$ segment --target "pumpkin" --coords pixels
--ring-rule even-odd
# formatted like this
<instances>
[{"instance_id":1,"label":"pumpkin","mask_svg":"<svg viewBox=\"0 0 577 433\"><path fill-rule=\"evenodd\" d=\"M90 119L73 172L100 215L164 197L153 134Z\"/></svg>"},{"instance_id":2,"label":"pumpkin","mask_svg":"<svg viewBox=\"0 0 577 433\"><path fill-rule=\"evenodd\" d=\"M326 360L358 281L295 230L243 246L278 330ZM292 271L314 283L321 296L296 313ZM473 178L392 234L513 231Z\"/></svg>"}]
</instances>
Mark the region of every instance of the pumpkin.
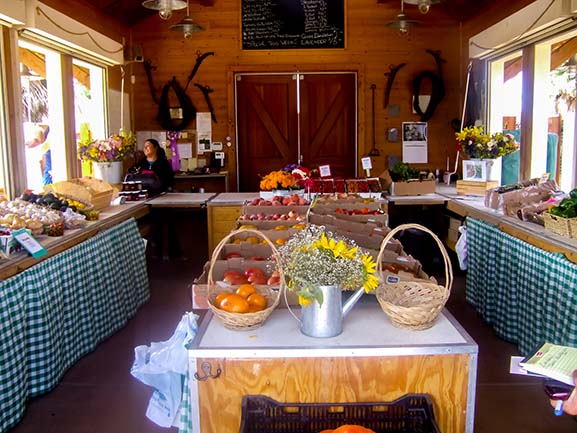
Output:
<instances>
[{"instance_id":1,"label":"pumpkin","mask_svg":"<svg viewBox=\"0 0 577 433\"><path fill-rule=\"evenodd\" d=\"M318 433L375 433L373 430L365 428L365 427L357 425L343 425L333 430L324 430Z\"/></svg>"}]
</instances>

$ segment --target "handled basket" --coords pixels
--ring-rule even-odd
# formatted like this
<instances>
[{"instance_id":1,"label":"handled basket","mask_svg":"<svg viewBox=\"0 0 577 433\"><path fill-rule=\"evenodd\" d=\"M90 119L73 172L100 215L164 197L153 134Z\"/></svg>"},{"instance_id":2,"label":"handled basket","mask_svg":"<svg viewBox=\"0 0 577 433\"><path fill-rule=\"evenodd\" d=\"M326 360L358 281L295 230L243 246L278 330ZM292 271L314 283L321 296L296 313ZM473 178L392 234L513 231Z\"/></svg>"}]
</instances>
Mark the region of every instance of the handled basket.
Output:
<instances>
[{"instance_id":1,"label":"handled basket","mask_svg":"<svg viewBox=\"0 0 577 433\"><path fill-rule=\"evenodd\" d=\"M213 272L215 263L223 247L233 237L241 233L252 233L262 238L271 248L274 259L278 259L278 252L272 241L260 231L253 229L241 229L233 231L222 239L213 252L207 277L207 289L208 305L213 314L221 320L226 328L233 330L250 330L255 329L261 326L279 303L281 293L285 287L285 281L283 272L281 268L277 267L280 275L279 290L274 290L270 286L262 285L254 285L257 292L266 298L267 302L267 308L258 312L246 313L233 313L222 310L216 306L215 301L219 293L231 291L232 288L221 287L214 283Z\"/></svg>"},{"instance_id":2,"label":"handled basket","mask_svg":"<svg viewBox=\"0 0 577 433\"><path fill-rule=\"evenodd\" d=\"M391 240L394 234L405 229L418 229L432 235L443 255L445 272L445 287L428 280L414 281L401 281L393 283L382 281L376 292L376 296L381 307L388 316L393 324L398 327L413 330L423 330L431 327L448 299L452 285L453 277L451 262L444 246L437 236L431 231L425 227L417 224L405 224L392 229L386 236L382 242L377 261L377 269L382 278L382 256L387 243Z\"/></svg>"}]
</instances>

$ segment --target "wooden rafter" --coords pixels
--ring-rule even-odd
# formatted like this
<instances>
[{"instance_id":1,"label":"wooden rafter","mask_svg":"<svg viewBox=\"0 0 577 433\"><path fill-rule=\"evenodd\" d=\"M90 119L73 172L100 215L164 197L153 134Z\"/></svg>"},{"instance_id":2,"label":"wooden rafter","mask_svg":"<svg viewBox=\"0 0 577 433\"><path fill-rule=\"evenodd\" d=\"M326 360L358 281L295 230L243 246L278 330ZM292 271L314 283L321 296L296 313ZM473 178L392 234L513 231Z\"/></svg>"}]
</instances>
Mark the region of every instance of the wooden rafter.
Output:
<instances>
[{"instance_id":1,"label":"wooden rafter","mask_svg":"<svg viewBox=\"0 0 577 433\"><path fill-rule=\"evenodd\" d=\"M40 76L46 79L46 63L43 55L33 51L23 48L19 49L20 62L27 66L31 70ZM88 88L90 88L90 73L88 69L73 63L73 76L83 85Z\"/></svg>"}]
</instances>

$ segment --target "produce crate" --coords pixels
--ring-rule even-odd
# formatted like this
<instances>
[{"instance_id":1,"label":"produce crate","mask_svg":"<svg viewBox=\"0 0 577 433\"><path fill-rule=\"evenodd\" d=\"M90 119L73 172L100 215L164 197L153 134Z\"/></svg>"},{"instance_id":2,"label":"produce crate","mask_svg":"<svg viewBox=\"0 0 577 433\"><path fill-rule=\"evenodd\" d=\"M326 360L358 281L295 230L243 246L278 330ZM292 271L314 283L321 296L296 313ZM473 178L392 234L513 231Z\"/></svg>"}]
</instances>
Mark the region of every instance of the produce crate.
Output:
<instances>
[{"instance_id":1,"label":"produce crate","mask_svg":"<svg viewBox=\"0 0 577 433\"><path fill-rule=\"evenodd\" d=\"M571 230L572 226L570 222L573 220L577 221L577 218L566 218L559 216L553 215L548 212L544 212L543 216L545 228L546 229L562 236L568 237L572 237L572 231ZM577 235L575 234L573 236Z\"/></svg>"},{"instance_id":2,"label":"produce crate","mask_svg":"<svg viewBox=\"0 0 577 433\"><path fill-rule=\"evenodd\" d=\"M381 403L280 403L268 397L260 395L249 395L243 397L241 423L239 433L317 433L327 429L334 429L345 424L361 425L378 433L392 432L399 433L441 433L435 421L431 397L426 394L409 394L391 402Z\"/></svg>"}]
</instances>

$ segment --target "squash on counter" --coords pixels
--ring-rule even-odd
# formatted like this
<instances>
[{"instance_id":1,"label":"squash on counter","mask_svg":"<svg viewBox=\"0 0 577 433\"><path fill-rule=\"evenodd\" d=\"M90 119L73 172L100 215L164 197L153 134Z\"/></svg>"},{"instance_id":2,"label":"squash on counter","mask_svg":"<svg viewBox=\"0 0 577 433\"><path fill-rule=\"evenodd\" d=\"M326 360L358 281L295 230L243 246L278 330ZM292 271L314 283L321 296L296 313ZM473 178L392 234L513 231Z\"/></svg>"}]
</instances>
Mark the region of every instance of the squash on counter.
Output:
<instances>
[{"instance_id":1,"label":"squash on counter","mask_svg":"<svg viewBox=\"0 0 577 433\"><path fill-rule=\"evenodd\" d=\"M376 433L372 430L359 425L343 425L333 430L324 430L318 433Z\"/></svg>"}]
</instances>

